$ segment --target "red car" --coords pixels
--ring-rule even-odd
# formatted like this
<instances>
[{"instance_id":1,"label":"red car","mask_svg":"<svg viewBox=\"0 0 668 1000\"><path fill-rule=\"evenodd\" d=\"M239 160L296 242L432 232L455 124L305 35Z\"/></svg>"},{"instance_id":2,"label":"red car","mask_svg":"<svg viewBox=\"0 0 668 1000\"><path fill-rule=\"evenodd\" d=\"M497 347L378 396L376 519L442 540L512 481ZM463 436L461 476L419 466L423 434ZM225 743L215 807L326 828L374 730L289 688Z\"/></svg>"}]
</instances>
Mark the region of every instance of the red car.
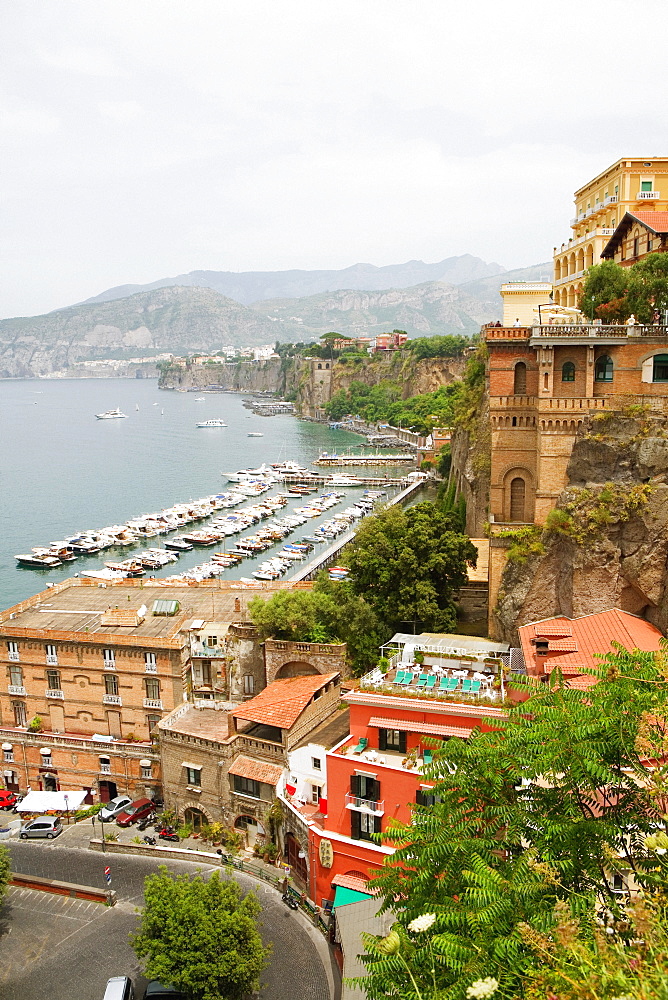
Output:
<instances>
[{"instance_id":1,"label":"red car","mask_svg":"<svg viewBox=\"0 0 668 1000\"><path fill-rule=\"evenodd\" d=\"M12 791L4 790L0 790L0 809L6 809L13 808L17 801L17 795Z\"/></svg>"},{"instance_id":2,"label":"red car","mask_svg":"<svg viewBox=\"0 0 668 1000\"><path fill-rule=\"evenodd\" d=\"M134 801L119 813L116 819L117 825L123 827L128 826L135 822L145 818L151 814L155 808L155 803L150 799L146 798L142 798Z\"/></svg>"}]
</instances>

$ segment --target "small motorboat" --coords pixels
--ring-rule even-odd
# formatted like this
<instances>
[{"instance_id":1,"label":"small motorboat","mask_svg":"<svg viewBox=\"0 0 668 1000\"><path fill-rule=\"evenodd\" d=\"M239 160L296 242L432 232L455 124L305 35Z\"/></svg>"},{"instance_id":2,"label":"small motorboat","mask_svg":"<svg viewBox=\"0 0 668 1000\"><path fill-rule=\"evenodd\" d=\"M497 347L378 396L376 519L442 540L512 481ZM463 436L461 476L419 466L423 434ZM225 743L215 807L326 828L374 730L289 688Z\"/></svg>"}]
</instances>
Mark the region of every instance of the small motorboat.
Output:
<instances>
[{"instance_id":1,"label":"small motorboat","mask_svg":"<svg viewBox=\"0 0 668 1000\"><path fill-rule=\"evenodd\" d=\"M220 418L213 418L202 421L196 423L196 427L201 428L216 428L225 427L228 425Z\"/></svg>"}]
</instances>

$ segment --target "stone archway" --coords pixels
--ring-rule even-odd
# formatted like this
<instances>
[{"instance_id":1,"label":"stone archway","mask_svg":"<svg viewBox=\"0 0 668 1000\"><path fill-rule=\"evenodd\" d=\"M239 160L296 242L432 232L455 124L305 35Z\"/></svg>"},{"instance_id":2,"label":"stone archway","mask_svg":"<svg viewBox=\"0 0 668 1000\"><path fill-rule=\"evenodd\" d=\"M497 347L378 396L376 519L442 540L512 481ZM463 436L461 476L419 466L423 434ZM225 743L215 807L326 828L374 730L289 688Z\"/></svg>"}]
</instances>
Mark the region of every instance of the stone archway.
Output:
<instances>
[{"instance_id":1,"label":"stone archway","mask_svg":"<svg viewBox=\"0 0 668 1000\"><path fill-rule=\"evenodd\" d=\"M281 666L275 675L275 679L280 679L304 676L316 675L320 672L311 664L305 661L289 661Z\"/></svg>"}]
</instances>

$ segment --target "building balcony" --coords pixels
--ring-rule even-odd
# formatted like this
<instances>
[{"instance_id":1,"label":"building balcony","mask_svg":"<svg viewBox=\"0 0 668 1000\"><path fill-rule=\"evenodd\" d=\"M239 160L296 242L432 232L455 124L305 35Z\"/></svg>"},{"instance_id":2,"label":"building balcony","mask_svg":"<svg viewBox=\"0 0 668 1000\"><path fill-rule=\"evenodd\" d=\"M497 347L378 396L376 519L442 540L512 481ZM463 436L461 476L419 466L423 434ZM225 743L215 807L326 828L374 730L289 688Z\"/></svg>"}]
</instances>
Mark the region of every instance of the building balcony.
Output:
<instances>
[{"instance_id":1,"label":"building balcony","mask_svg":"<svg viewBox=\"0 0 668 1000\"><path fill-rule=\"evenodd\" d=\"M644 325L640 324L629 326L625 324L593 324L585 322L576 324L564 324L560 323L536 325L531 328L530 336L533 342L549 340L558 342L563 339L582 338L602 340L608 340L613 343L630 338L637 338L648 337L665 339L668 333L668 327L664 325Z\"/></svg>"},{"instance_id":2,"label":"building balcony","mask_svg":"<svg viewBox=\"0 0 668 1000\"><path fill-rule=\"evenodd\" d=\"M20 696L26 696L27 692L25 686L21 685L16 685L8 684L8 691L9 695Z\"/></svg>"},{"instance_id":3,"label":"building balcony","mask_svg":"<svg viewBox=\"0 0 668 1000\"><path fill-rule=\"evenodd\" d=\"M7 655L8 660L12 662L19 662L20 656L18 651L9 651Z\"/></svg>"},{"instance_id":4,"label":"building balcony","mask_svg":"<svg viewBox=\"0 0 668 1000\"><path fill-rule=\"evenodd\" d=\"M152 709L163 710L163 703L161 699L143 698L143 707L148 709Z\"/></svg>"},{"instance_id":5,"label":"building balcony","mask_svg":"<svg viewBox=\"0 0 668 1000\"><path fill-rule=\"evenodd\" d=\"M116 667L115 659L105 659L103 663L103 669L113 671L117 668Z\"/></svg>"},{"instance_id":6,"label":"building balcony","mask_svg":"<svg viewBox=\"0 0 668 1000\"><path fill-rule=\"evenodd\" d=\"M559 278L556 278L554 284L559 285L575 281L581 278L585 274L585 270L583 269L573 272Z\"/></svg>"},{"instance_id":7,"label":"building balcony","mask_svg":"<svg viewBox=\"0 0 668 1000\"><path fill-rule=\"evenodd\" d=\"M60 689L46 689L45 694L45 698L60 699L64 699L64 692Z\"/></svg>"},{"instance_id":8,"label":"building balcony","mask_svg":"<svg viewBox=\"0 0 668 1000\"><path fill-rule=\"evenodd\" d=\"M345 805L346 809L353 810L376 816L382 816L384 813L384 800L379 801L362 798L351 793L347 793L345 797Z\"/></svg>"},{"instance_id":9,"label":"building balcony","mask_svg":"<svg viewBox=\"0 0 668 1000\"><path fill-rule=\"evenodd\" d=\"M217 646L210 646L201 644L193 643L190 650L191 656L195 657L210 658L222 657L226 655L226 651L223 647Z\"/></svg>"},{"instance_id":10,"label":"building balcony","mask_svg":"<svg viewBox=\"0 0 668 1000\"><path fill-rule=\"evenodd\" d=\"M100 774L111 774L111 765L109 764L101 764L99 770Z\"/></svg>"},{"instance_id":11,"label":"building balcony","mask_svg":"<svg viewBox=\"0 0 668 1000\"><path fill-rule=\"evenodd\" d=\"M112 694L103 694L103 704L107 705L120 706L122 705L122 701L121 696Z\"/></svg>"},{"instance_id":12,"label":"building balcony","mask_svg":"<svg viewBox=\"0 0 668 1000\"><path fill-rule=\"evenodd\" d=\"M653 200L660 199L660 191L651 190L653 191L639 191L637 194L637 200Z\"/></svg>"},{"instance_id":13,"label":"building balcony","mask_svg":"<svg viewBox=\"0 0 668 1000\"><path fill-rule=\"evenodd\" d=\"M56 654L46 654L46 666L58 666L58 658Z\"/></svg>"},{"instance_id":14,"label":"building balcony","mask_svg":"<svg viewBox=\"0 0 668 1000\"><path fill-rule=\"evenodd\" d=\"M618 201L618 195L610 195L605 197L603 202L603 206L606 207L611 204L616 204Z\"/></svg>"}]
</instances>

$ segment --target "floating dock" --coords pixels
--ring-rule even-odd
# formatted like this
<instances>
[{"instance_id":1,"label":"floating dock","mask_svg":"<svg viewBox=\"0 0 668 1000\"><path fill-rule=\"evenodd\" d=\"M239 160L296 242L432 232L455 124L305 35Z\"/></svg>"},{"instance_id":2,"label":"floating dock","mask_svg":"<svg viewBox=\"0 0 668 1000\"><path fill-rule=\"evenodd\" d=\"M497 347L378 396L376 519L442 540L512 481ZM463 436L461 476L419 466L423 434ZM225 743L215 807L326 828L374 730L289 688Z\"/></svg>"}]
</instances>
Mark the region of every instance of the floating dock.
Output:
<instances>
[{"instance_id":1,"label":"floating dock","mask_svg":"<svg viewBox=\"0 0 668 1000\"><path fill-rule=\"evenodd\" d=\"M334 467L356 466L360 467L367 466L390 466L408 463L415 464L415 454L371 455L340 455L323 453L312 464L317 466Z\"/></svg>"}]
</instances>

